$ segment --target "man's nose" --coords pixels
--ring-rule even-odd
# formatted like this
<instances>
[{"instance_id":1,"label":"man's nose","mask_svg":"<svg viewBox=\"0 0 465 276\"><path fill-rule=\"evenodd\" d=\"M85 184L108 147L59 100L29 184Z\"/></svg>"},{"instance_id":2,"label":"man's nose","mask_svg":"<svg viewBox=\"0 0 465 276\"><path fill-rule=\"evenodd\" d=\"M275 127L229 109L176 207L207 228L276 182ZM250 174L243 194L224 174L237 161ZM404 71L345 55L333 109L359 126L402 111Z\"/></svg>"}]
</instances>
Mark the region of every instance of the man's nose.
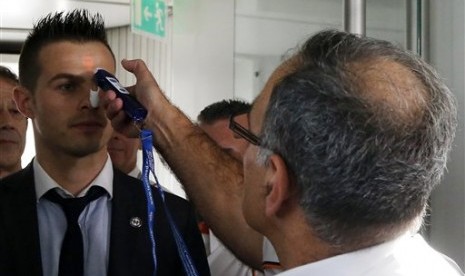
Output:
<instances>
[{"instance_id":1,"label":"man's nose","mask_svg":"<svg viewBox=\"0 0 465 276\"><path fill-rule=\"evenodd\" d=\"M91 109L95 109L99 107L99 100L98 95L99 87L94 84L92 84L83 89L84 90L82 93L81 108Z\"/></svg>"}]
</instances>

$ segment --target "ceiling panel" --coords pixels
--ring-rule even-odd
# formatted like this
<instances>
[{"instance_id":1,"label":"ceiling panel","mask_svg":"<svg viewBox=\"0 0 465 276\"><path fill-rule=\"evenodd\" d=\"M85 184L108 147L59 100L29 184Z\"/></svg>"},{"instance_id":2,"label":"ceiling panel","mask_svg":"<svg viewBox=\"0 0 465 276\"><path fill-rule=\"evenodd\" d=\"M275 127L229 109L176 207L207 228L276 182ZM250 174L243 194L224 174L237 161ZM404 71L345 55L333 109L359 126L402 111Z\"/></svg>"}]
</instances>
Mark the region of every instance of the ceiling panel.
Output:
<instances>
[{"instance_id":1,"label":"ceiling panel","mask_svg":"<svg viewBox=\"0 0 465 276\"><path fill-rule=\"evenodd\" d=\"M74 0L0 0L0 41L22 41L26 37L28 32L36 21L51 12L64 11L69 11L77 8L90 10L92 12L98 12L103 16L107 28L128 25L130 24L130 9L129 0Z\"/></svg>"}]
</instances>

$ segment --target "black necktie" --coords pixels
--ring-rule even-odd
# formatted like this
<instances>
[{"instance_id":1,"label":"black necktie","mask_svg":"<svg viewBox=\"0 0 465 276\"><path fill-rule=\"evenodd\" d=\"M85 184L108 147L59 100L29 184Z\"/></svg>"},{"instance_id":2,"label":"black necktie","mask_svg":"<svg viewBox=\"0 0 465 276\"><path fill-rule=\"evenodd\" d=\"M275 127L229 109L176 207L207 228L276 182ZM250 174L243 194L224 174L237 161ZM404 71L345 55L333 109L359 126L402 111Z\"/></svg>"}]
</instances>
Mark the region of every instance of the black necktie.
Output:
<instances>
[{"instance_id":1,"label":"black necktie","mask_svg":"<svg viewBox=\"0 0 465 276\"><path fill-rule=\"evenodd\" d=\"M76 198L64 198L59 195L58 194L55 189L50 190L43 196L47 199L60 205L64 211L67 221L67 227L62 244L59 262L59 276L82 276L84 266L82 234L78 223L78 219L80 214L87 204L105 194L105 190L101 187L97 186L92 186L84 197Z\"/></svg>"}]
</instances>

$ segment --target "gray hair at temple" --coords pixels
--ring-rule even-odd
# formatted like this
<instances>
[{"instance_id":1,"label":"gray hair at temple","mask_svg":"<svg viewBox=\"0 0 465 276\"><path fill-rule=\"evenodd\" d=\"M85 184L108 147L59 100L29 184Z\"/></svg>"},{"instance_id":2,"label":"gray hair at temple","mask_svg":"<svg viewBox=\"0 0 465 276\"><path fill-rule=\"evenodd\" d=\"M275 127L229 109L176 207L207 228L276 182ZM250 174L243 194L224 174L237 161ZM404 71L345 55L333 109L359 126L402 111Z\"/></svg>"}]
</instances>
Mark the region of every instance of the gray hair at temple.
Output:
<instances>
[{"instance_id":1,"label":"gray hair at temple","mask_svg":"<svg viewBox=\"0 0 465 276\"><path fill-rule=\"evenodd\" d=\"M431 191L441 180L455 133L456 123L456 110L455 101L450 91L430 66L420 58L388 42L331 30L318 33L309 39L292 59L294 67L292 73L286 76L274 87L266 113L262 133L262 148L257 159L265 163L270 154L275 153L280 155L286 163L299 192L301 206L306 214L309 224L318 236L336 248L345 249L354 249L390 239L401 234L422 219Z\"/></svg>"}]
</instances>

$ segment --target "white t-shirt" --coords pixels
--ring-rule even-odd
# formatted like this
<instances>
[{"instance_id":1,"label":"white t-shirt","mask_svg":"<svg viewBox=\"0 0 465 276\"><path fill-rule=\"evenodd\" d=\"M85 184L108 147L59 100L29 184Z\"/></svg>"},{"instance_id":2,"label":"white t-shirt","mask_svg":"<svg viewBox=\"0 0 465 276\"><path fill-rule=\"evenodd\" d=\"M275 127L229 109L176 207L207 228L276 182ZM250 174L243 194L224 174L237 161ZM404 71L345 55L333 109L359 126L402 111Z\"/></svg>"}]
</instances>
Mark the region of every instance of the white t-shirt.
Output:
<instances>
[{"instance_id":1,"label":"white t-shirt","mask_svg":"<svg viewBox=\"0 0 465 276\"><path fill-rule=\"evenodd\" d=\"M406 234L392 241L360 250L340 255L298 267L291 269L279 274L281 276L325 276L329 275L334 276L442 276L463 276L463 273L455 262L446 256L438 252L428 245L419 234L412 235Z\"/></svg>"},{"instance_id":2,"label":"white t-shirt","mask_svg":"<svg viewBox=\"0 0 465 276\"><path fill-rule=\"evenodd\" d=\"M264 275L259 272L247 266L234 256L230 250L225 247L210 230L207 239L208 237L208 242L206 242L207 252L209 248L209 253L207 256L211 274L213 276L245 276Z\"/></svg>"}]
</instances>

